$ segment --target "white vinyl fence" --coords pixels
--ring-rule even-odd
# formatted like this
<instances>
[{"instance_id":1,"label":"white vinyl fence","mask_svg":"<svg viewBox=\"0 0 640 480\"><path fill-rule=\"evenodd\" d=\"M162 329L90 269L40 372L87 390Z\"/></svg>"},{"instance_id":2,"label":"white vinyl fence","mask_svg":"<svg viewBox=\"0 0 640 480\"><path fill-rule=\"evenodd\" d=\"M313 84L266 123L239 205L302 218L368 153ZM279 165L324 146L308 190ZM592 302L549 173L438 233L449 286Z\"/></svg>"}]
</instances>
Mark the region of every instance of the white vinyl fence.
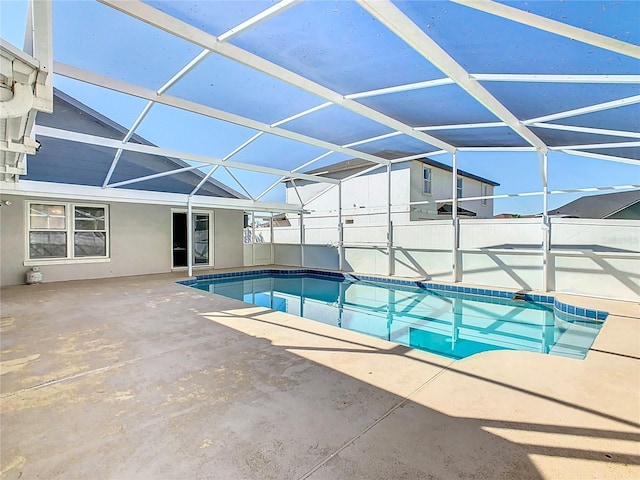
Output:
<instances>
[{"instance_id":1,"label":"white vinyl fence","mask_svg":"<svg viewBox=\"0 0 640 480\"><path fill-rule=\"evenodd\" d=\"M552 218L551 222L548 279L549 290L637 301L640 300L640 220L605 220ZM464 219L460 220L459 255L459 280L465 283L529 290L543 290L543 231L540 218L526 219ZM344 226L343 270L349 272L438 280L452 282L452 250L454 230L451 220L437 220L393 225L391 233L392 246L390 263L386 225ZM276 264L338 270L340 263L339 232L337 227L304 228L304 246L300 245L301 232L299 227L275 227L273 235L274 244L271 249L269 229L256 229L256 238L266 242L246 245L253 250L253 264Z\"/></svg>"}]
</instances>

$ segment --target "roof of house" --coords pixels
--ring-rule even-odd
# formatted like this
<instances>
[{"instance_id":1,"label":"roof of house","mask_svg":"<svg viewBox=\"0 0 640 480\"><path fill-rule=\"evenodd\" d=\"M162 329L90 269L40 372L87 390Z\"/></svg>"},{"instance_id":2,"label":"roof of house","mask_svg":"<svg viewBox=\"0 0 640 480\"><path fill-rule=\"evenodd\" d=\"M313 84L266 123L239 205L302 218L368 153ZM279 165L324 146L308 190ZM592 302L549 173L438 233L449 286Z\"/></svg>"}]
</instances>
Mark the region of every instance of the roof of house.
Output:
<instances>
[{"instance_id":1,"label":"roof of house","mask_svg":"<svg viewBox=\"0 0 640 480\"><path fill-rule=\"evenodd\" d=\"M334 178L343 178L342 172L350 171L349 175L354 174L376 165L371 162L358 158L354 158L343 161L305 172L308 174L312 174ZM453 168L445 164L426 157L412 160L406 160L406 162L414 161L419 161L427 165L447 171L452 172ZM466 171L458 169L458 176L465 177L494 186L500 186L497 182L487 179ZM390 159L394 159L409 156L408 153L391 150L376 153L376 156Z\"/></svg>"},{"instance_id":2,"label":"roof of house","mask_svg":"<svg viewBox=\"0 0 640 480\"><path fill-rule=\"evenodd\" d=\"M112 164L116 151L110 148L46 137L38 137L41 145L36 154L29 157L26 180L93 186L102 186ZM52 114L39 113L38 124L93 135L122 140L128 132L126 128L60 91L54 88L54 109ZM127 180L191 166L180 159L123 150L121 156L113 172L109 183L115 183ZM205 175L199 169L179 173L130 184L114 188L122 188L170 193L189 194L203 179ZM245 198L244 195L209 177L198 191L197 195L231 198ZM152 146L150 142L135 133L131 138L131 142Z\"/></svg>"},{"instance_id":3,"label":"roof of house","mask_svg":"<svg viewBox=\"0 0 640 480\"><path fill-rule=\"evenodd\" d=\"M451 203L444 203L439 207L437 211L439 215L451 215L453 208ZM477 213L463 208L459 206L457 208L458 216L462 216L473 217L477 216Z\"/></svg>"},{"instance_id":4,"label":"roof of house","mask_svg":"<svg viewBox=\"0 0 640 480\"><path fill-rule=\"evenodd\" d=\"M640 202L640 189L635 190L594 195L584 196L548 212L549 215L583 218L604 219L624 209Z\"/></svg>"}]
</instances>

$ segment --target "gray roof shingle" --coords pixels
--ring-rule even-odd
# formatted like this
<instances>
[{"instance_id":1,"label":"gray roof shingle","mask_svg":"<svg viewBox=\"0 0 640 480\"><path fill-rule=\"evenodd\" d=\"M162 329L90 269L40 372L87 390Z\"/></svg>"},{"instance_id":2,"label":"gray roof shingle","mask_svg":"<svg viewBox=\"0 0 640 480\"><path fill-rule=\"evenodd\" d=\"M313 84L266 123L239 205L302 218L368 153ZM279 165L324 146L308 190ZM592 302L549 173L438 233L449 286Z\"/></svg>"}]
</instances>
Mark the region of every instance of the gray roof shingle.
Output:
<instances>
[{"instance_id":1,"label":"gray roof shingle","mask_svg":"<svg viewBox=\"0 0 640 480\"><path fill-rule=\"evenodd\" d=\"M27 174L23 179L39 181L92 186L101 186L108 172L116 151L109 148L46 137L39 137L41 146L37 153L28 157ZM52 114L38 114L37 124L108 138L121 140L127 133L127 129L57 89L54 89L54 110ZM109 183L114 183L189 166L186 162L178 159L129 151L123 151ZM204 174L198 170L193 170L131 184L119 188L170 193L188 194L203 180ZM198 192L198 195L231 198L245 198L244 196L216 180L209 178ZM130 142L148 145L154 145L134 133Z\"/></svg>"},{"instance_id":2,"label":"gray roof shingle","mask_svg":"<svg viewBox=\"0 0 640 480\"><path fill-rule=\"evenodd\" d=\"M640 202L640 189L627 191L584 196L548 212L549 215L583 218L604 219L628 207Z\"/></svg>"}]
</instances>

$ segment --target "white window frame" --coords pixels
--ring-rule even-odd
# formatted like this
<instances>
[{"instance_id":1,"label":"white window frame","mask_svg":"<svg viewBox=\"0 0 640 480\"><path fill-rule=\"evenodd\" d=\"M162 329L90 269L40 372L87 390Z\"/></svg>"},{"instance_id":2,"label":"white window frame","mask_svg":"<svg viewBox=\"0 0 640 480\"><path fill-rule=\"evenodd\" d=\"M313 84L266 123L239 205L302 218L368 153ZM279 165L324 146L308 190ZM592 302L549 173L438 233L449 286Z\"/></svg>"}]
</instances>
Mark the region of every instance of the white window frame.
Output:
<instances>
[{"instance_id":1,"label":"white window frame","mask_svg":"<svg viewBox=\"0 0 640 480\"><path fill-rule=\"evenodd\" d=\"M456 190L457 198L462 198L463 196L463 177L459 176L458 176L456 180Z\"/></svg>"},{"instance_id":2,"label":"white window frame","mask_svg":"<svg viewBox=\"0 0 640 480\"><path fill-rule=\"evenodd\" d=\"M34 200L25 202L25 257L24 266L31 266L65 264L96 263L110 262L110 243L111 239L110 230L110 216L108 204L99 204L80 202L67 202L45 201ZM65 232L67 236L66 249L66 256L53 258L30 258L30 231L46 231L43 229L31 228L31 205L40 205L63 206L65 209L65 229L50 230L52 231ZM105 256L89 256L75 257L74 247L75 219L75 207L103 208L105 213L105 230L98 230L106 234ZM76 230L80 232L87 230Z\"/></svg>"},{"instance_id":3,"label":"white window frame","mask_svg":"<svg viewBox=\"0 0 640 480\"><path fill-rule=\"evenodd\" d=\"M481 186L481 192L482 190L481 196L485 197L488 196L488 185L484 183ZM481 201L481 205L483 206L487 206L487 198L482 198Z\"/></svg>"},{"instance_id":4,"label":"white window frame","mask_svg":"<svg viewBox=\"0 0 640 480\"><path fill-rule=\"evenodd\" d=\"M426 195L431 195L432 193L432 175L433 173L431 167L423 166L423 173L422 177L423 185L423 194ZM430 178L426 179L425 176L425 172L429 171L428 177Z\"/></svg>"}]
</instances>

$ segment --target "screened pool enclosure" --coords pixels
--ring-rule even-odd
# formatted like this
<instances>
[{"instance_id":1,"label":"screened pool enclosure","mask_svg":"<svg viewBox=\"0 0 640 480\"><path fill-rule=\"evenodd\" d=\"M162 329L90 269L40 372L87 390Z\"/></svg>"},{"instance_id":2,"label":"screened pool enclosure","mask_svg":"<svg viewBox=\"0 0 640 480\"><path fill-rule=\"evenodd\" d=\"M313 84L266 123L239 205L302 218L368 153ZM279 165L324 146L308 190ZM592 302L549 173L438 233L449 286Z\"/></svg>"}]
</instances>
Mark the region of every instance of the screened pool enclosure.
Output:
<instances>
[{"instance_id":1,"label":"screened pool enclosure","mask_svg":"<svg viewBox=\"0 0 640 480\"><path fill-rule=\"evenodd\" d=\"M253 265L270 263L548 291L553 290L637 300L640 296L640 222L632 219L549 218L550 201L565 202L585 193L640 189L640 3L629 1L342 1L121 1L43 1L3 6L4 18L26 18L24 45L2 38L1 189L3 196L57 197L181 205L188 210L214 208L246 211L244 264ZM393 219L400 206L394 196L403 186L392 183L392 172L405 162L424 158L434 159L452 168L448 197L406 200L407 210L428 203L449 206L449 215L422 222L400 222ZM48 140L63 145L88 145L113 157L100 186L86 186L29 177L29 168L38 169L37 147ZM79 99L129 130L118 138L96 135L94 131L41 125L37 119L52 109L53 86ZM322 174L323 167L354 158L371 164L355 176L387 172L385 188L371 188L371 205L379 210L376 222L345 224L348 192L344 187L351 178ZM186 165L173 170L113 181L120 160L130 152L181 159ZM530 214L503 219L459 218L467 202L492 200L497 205L535 199ZM187 194L151 191L140 184L187 171L201 171L202 181ZM466 194L458 182L460 168L498 181L501 191ZM314 204L332 195L332 225L305 227L305 219L317 214ZM225 198L199 194L208 178L229 185L245 198ZM301 194L300 184L316 184L313 195ZM298 193L284 199L285 181ZM189 276L194 265L192 252L186 256ZM134 140L137 133L149 140L149 145Z\"/></svg>"}]
</instances>

